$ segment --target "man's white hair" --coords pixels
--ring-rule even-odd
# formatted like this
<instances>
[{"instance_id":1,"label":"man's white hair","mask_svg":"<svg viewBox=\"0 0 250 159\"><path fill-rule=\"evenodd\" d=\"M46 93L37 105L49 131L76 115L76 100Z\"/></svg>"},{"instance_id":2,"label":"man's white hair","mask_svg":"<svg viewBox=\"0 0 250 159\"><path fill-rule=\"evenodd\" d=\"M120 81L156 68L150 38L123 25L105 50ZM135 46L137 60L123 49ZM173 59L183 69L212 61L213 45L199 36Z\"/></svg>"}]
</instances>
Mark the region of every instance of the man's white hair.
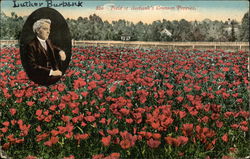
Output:
<instances>
[{"instance_id":1,"label":"man's white hair","mask_svg":"<svg viewBox=\"0 0 250 159\"><path fill-rule=\"evenodd\" d=\"M43 26L41 25L45 23L51 24L51 20L49 19L40 19L36 21L33 25L33 31L35 34L37 30L41 28L39 27Z\"/></svg>"}]
</instances>

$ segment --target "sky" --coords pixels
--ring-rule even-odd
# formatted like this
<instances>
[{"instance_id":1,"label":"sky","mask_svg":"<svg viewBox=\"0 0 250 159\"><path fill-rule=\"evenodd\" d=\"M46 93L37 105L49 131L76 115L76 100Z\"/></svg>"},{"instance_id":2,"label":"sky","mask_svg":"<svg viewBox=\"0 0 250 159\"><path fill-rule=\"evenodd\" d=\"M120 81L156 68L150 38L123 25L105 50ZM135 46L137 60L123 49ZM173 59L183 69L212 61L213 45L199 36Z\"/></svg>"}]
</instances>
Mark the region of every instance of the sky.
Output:
<instances>
[{"instance_id":1,"label":"sky","mask_svg":"<svg viewBox=\"0 0 250 159\"><path fill-rule=\"evenodd\" d=\"M77 19L79 16L84 17L89 17L89 15L95 14L99 16L104 20L106 20L110 22L122 19L136 23L140 21L147 23L152 23L153 21L165 19L170 21L175 20L185 19L189 21L195 21L193 20L201 21L207 18L211 20L227 21L228 18L236 20L240 22L244 15L249 9L249 2L246 0L231 0L227 1L225 0L221 1L211 0L207 1L201 0L192 1L188 0L170 1L169 0L163 1L118 1L112 0L92 1L70 0L64 0L64 2L73 3L77 4L80 6L68 7L70 6L60 7L55 5L61 5L63 1L59 1L53 0L52 3L48 3L46 0L35 1L23 0L17 0L14 4L14 0L1 0L1 11L5 13L7 16L11 16L11 12L15 12L19 16L29 16L32 12L41 7L46 7L50 4L54 5L49 7L53 8L60 12L65 18L70 18ZM34 7L35 3L39 4L40 2L40 7Z\"/></svg>"}]
</instances>

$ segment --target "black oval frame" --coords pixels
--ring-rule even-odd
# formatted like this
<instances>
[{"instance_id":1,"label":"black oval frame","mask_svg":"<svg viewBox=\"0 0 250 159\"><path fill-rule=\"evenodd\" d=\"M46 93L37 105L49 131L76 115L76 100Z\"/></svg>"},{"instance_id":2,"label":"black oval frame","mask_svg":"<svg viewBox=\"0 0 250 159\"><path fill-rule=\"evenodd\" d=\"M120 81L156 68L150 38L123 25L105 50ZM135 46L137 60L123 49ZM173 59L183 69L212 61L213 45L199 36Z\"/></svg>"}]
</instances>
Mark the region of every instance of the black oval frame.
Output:
<instances>
[{"instance_id":1,"label":"black oval frame","mask_svg":"<svg viewBox=\"0 0 250 159\"><path fill-rule=\"evenodd\" d=\"M20 52L22 65L29 78L29 79L38 84L45 85L50 85L55 83L59 81L61 79L60 78L52 83L47 83L46 81L42 83L33 80L31 76L28 74L25 63L26 63L23 57L24 54L28 51L25 49L27 44L36 37L33 31L33 23L40 19L50 19L51 21L51 29L49 37L52 43L60 48L65 51L66 55L66 60L62 62L62 73L64 74L67 69L68 66L71 59L71 50L72 48L71 37L68 25L66 21L62 15L56 10L52 8L47 7L43 7L38 9L31 13L25 22L25 23L22 30L19 42L20 46Z\"/></svg>"}]
</instances>

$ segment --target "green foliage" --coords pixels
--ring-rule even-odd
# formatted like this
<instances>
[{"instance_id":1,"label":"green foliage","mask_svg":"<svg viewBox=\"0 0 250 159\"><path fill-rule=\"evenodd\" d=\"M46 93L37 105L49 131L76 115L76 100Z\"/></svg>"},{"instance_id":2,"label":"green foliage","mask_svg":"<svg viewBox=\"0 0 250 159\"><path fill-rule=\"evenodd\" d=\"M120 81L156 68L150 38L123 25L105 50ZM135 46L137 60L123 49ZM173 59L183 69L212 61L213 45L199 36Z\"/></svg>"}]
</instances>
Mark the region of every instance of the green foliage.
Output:
<instances>
[{"instance_id":1,"label":"green foliage","mask_svg":"<svg viewBox=\"0 0 250 159\"><path fill-rule=\"evenodd\" d=\"M193 22L188 21L184 19L171 21L165 19L161 20L157 20L149 24L143 23L141 21L135 24L126 20L122 19L115 21L110 22L102 20L102 18L95 14L91 15L88 17L81 17L81 16L76 19L71 19L67 18L66 21L69 27L71 33L72 39L77 40L121 40L121 35L126 34L130 36L130 41L249 41L249 17L247 12L242 19L242 25L240 26L240 30L236 32L235 25L231 26L233 27L232 31L228 34L224 29L228 26L227 24L217 20L213 21L206 19L200 22L197 21ZM0 39L4 40L19 39L20 34L23 25L25 21L26 17L22 17L17 15L16 13L12 12L10 17L1 12L1 32ZM166 28L173 36L167 36L169 35L160 33ZM236 25L238 23L235 21Z\"/></svg>"},{"instance_id":2,"label":"green foliage","mask_svg":"<svg viewBox=\"0 0 250 159\"><path fill-rule=\"evenodd\" d=\"M248 41L249 43L249 12L248 12L246 13L245 13L244 17L242 19L242 23L240 31L240 40L242 41L246 41L246 42Z\"/></svg>"},{"instance_id":3,"label":"green foliage","mask_svg":"<svg viewBox=\"0 0 250 159\"><path fill-rule=\"evenodd\" d=\"M13 12L11 13L11 17L6 16L2 11L0 17L1 22L0 29L0 39L7 40L14 40L19 39L22 28L23 24L24 26L24 21L23 17L19 16L17 16L17 14Z\"/></svg>"}]
</instances>

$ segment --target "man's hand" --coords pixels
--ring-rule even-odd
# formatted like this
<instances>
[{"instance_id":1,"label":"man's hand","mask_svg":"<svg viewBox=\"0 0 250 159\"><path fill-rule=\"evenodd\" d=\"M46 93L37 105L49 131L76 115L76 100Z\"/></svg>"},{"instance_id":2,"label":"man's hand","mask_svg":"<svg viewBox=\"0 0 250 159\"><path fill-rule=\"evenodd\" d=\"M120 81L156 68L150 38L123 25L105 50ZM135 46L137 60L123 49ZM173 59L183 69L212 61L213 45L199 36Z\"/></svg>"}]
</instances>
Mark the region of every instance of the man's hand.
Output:
<instances>
[{"instance_id":1,"label":"man's hand","mask_svg":"<svg viewBox=\"0 0 250 159\"><path fill-rule=\"evenodd\" d=\"M54 70L56 71L52 70L51 75L52 76L61 76L62 74L63 73L59 70Z\"/></svg>"},{"instance_id":2,"label":"man's hand","mask_svg":"<svg viewBox=\"0 0 250 159\"><path fill-rule=\"evenodd\" d=\"M60 57L62 61L65 61L66 57L66 55L64 51L62 49L59 53Z\"/></svg>"}]
</instances>

